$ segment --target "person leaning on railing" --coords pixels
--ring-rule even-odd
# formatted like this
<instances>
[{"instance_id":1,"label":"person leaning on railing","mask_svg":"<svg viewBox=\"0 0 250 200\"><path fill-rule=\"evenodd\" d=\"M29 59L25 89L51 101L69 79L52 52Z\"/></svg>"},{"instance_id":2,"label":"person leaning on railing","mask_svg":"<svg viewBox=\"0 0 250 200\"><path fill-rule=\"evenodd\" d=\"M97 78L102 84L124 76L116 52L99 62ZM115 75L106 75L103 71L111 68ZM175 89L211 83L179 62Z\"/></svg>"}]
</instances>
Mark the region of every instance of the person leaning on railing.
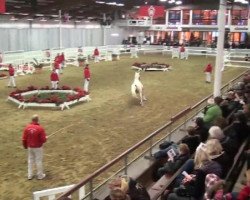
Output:
<instances>
[{"instance_id":1,"label":"person leaning on railing","mask_svg":"<svg viewBox=\"0 0 250 200\"><path fill-rule=\"evenodd\" d=\"M214 99L210 98L207 103L208 103L208 105L205 109L204 111L204 115L203 119L205 124L206 124L207 127L210 127L217 118L222 116L222 111L220 107L221 106L219 106L222 101L222 98L220 97L215 97Z\"/></svg>"}]
</instances>

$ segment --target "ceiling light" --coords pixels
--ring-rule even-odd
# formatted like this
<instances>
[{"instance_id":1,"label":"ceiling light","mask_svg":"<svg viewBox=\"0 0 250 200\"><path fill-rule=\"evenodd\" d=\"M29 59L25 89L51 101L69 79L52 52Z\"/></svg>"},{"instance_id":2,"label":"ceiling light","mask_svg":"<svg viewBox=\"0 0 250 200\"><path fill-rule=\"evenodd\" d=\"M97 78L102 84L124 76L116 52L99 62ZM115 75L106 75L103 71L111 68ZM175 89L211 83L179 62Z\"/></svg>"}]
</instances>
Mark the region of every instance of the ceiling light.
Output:
<instances>
[{"instance_id":1,"label":"ceiling light","mask_svg":"<svg viewBox=\"0 0 250 200\"><path fill-rule=\"evenodd\" d=\"M13 16L9 19L12 21L14 21L19 20Z\"/></svg>"},{"instance_id":2,"label":"ceiling light","mask_svg":"<svg viewBox=\"0 0 250 200\"><path fill-rule=\"evenodd\" d=\"M171 4L176 2L174 1L176 0L171 0L167 2Z\"/></svg>"},{"instance_id":3,"label":"ceiling light","mask_svg":"<svg viewBox=\"0 0 250 200\"><path fill-rule=\"evenodd\" d=\"M103 1L96 1L96 3L101 4L105 4L105 2Z\"/></svg>"},{"instance_id":4,"label":"ceiling light","mask_svg":"<svg viewBox=\"0 0 250 200\"><path fill-rule=\"evenodd\" d=\"M174 3L177 5L183 4L182 3L182 1L179 0Z\"/></svg>"},{"instance_id":5,"label":"ceiling light","mask_svg":"<svg viewBox=\"0 0 250 200\"><path fill-rule=\"evenodd\" d=\"M39 20L43 22L47 21L47 19L43 18Z\"/></svg>"},{"instance_id":6,"label":"ceiling light","mask_svg":"<svg viewBox=\"0 0 250 200\"><path fill-rule=\"evenodd\" d=\"M77 23L78 23L82 22L79 20L74 21Z\"/></svg>"},{"instance_id":7,"label":"ceiling light","mask_svg":"<svg viewBox=\"0 0 250 200\"><path fill-rule=\"evenodd\" d=\"M26 19L29 21L33 21L35 19L31 18Z\"/></svg>"}]
</instances>

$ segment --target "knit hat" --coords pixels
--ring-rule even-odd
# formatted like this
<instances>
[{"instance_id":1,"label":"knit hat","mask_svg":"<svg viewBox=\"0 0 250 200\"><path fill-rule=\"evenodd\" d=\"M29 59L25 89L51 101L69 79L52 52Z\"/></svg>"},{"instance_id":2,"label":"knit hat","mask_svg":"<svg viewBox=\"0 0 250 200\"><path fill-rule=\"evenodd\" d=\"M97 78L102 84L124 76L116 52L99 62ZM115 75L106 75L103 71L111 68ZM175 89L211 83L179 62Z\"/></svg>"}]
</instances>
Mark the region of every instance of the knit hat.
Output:
<instances>
[{"instance_id":1,"label":"knit hat","mask_svg":"<svg viewBox=\"0 0 250 200\"><path fill-rule=\"evenodd\" d=\"M213 105L214 103L214 99L213 98L209 98L207 101L208 106L209 105Z\"/></svg>"},{"instance_id":2,"label":"knit hat","mask_svg":"<svg viewBox=\"0 0 250 200\"><path fill-rule=\"evenodd\" d=\"M212 138L220 140L224 138L225 137L223 132L220 127L216 126L212 126L209 130L208 133L209 131L209 137Z\"/></svg>"}]
</instances>

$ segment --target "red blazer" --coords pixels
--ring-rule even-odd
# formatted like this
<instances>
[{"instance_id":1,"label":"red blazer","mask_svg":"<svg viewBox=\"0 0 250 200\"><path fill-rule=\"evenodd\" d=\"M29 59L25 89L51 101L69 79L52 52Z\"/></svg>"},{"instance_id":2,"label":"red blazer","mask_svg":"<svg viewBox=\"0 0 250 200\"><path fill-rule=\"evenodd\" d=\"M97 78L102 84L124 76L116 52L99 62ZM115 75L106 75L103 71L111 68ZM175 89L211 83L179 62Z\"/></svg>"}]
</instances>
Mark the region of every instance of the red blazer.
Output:
<instances>
[{"instance_id":1,"label":"red blazer","mask_svg":"<svg viewBox=\"0 0 250 200\"><path fill-rule=\"evenodd\" d=\"M208 72L211 73L212 71L212 66L213 65L209 64L205 67L204 72Z\"/></svg>"},{"instance_id":2,"label":"red blazer","mask_svg":"<svg viewBox=\"0 0 250 200\"><path fill-rule=\"evenodd\" d=\"M14 76L15 70L13 66L9 67L8 73L9 71L9 76Z\"/></svg>"},{"instance_id":3,"label":"red blazer","mask_svg":"<svg viewBox=\"0 0 250 200\"><path fill-rule=\"evenodd\" d=\"M88 67L85 67L84 70L84 78L86 79L90 79L90 71Z\"/></svg>"},{"instance_id":4,"label":"red blazer","mask_svg":"<svg viewBox=\"0 0 250 200\"><path fill-rule=\"evenodd\" d=\"M94 51L94 56L99 56L99 50L96 48Z\"/></svg>"},{"instance_id":5,"label":"red blazer","mask_svg":"<svg viewBox=\"0 0 250 200\"><path fill-rule=\"evenodd\" d=\"M56 72L52 72L50 76L51 81L59 81L59 77L57 73Z\"/></svg>"},{"instance_id":6,"label":"red blazer","mask_svg":"<svg viewBox=\"0 0 250 200\"><path fill-rule=\"evenodd\" d=\"M45 131L42 126L41 126L37 123L33 123L32 121L32 123L26 126L23 133L22 140L24 148L29 148L27 147L33 148L37 148L42 147L43 143L47 142L46 141L46 135Z\"/></svg>"}]
</instances>

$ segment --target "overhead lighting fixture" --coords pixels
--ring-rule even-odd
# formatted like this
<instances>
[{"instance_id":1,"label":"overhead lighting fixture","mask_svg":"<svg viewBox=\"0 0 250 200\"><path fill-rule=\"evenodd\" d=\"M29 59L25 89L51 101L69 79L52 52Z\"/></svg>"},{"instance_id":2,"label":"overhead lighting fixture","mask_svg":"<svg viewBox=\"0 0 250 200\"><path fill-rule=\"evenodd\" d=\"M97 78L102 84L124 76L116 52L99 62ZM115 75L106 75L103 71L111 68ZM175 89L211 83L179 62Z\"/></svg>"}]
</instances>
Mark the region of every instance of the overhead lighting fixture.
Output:
<instances>
[{"instance_id":1,"label":"overhead lighting fixture","mask_svg":"<svg viewBox=\"0 0 250 200\"><path fill-rule=\"evenodd\" d=\"M105 4L105 2L103 1L96 1L96 3L101 4Z\"/></svg>"},{"instance_id":2,"label":"overhead lighting fixture","mask_svg":"<svg viewBox=\"0 0 250 200\"><path fill-rule=\"evenodd\" d=\"M15 21L19 19L13 16L9 19L12 21Z\"/></svg>"},{"instance_id":3,"label":"overhead lighting fixture","mask_svg":"<svg viewBox=\"0 0 250 200\"><path fill-rule=\"evenodd\" d=\"M183 2L179 0L174 3L177 5L181 5L182 3Z\"/></svg>"},{"instance_id":4,"label":"overhead lighting fixture","mask_svg":"<svg viewBox=\"0 0 250 200\"><path fill-rule=\"evenodd\" d=\"M169 4L171 4L175 3L175 0L172 0L168 1Z\"/></svg>"},{"instance_id":5,"label":"overhead lighting fixture","mask_svg":"<svg viewBox=\"0 0 250 200\"><path fill-rule=\"evenodd\" d=\"M33 21L35 19L31 18L26 19L29 21Z\"/></svg>"},{"instance_id":6,"label":"overhead lighting fixture","mask_svg":"<svg viewBox=\"0 0 250 200\"><path fill-rule=\"evenodd\" d=\"M34 14L39 17L41 16L41 17L45 15L43 14Z\"/></svg>"},{"instance_id":7,"label":"overhead lighting fixture","mask_svg":"<svg viewBox=\"0 0 250 200\"><path fill-rule=\"evenodd\" d=\"M76 20L75 23L80 23L81 21L80 20Z\"/></svg>"},{"instance_id":8,"label":"overhead lighting fixture","mask_svg":"<svg viewBox=\"0 0 250 200\"><path fill-rule=\"evenodd\" d=\"M166 2L168 0L160 0L160 2Z\"/></svg>"},{"instance_id":9,"label":"overhead lighting fixture","mask_svg":"<svg viewBox=\"0 0 250 200\"><path fill-rule=\"evenodd\" d=\"M45 22L48 20L44 18L43 18L41 19L40 20L40 21Z\"/></svg>"}]
</instances>

